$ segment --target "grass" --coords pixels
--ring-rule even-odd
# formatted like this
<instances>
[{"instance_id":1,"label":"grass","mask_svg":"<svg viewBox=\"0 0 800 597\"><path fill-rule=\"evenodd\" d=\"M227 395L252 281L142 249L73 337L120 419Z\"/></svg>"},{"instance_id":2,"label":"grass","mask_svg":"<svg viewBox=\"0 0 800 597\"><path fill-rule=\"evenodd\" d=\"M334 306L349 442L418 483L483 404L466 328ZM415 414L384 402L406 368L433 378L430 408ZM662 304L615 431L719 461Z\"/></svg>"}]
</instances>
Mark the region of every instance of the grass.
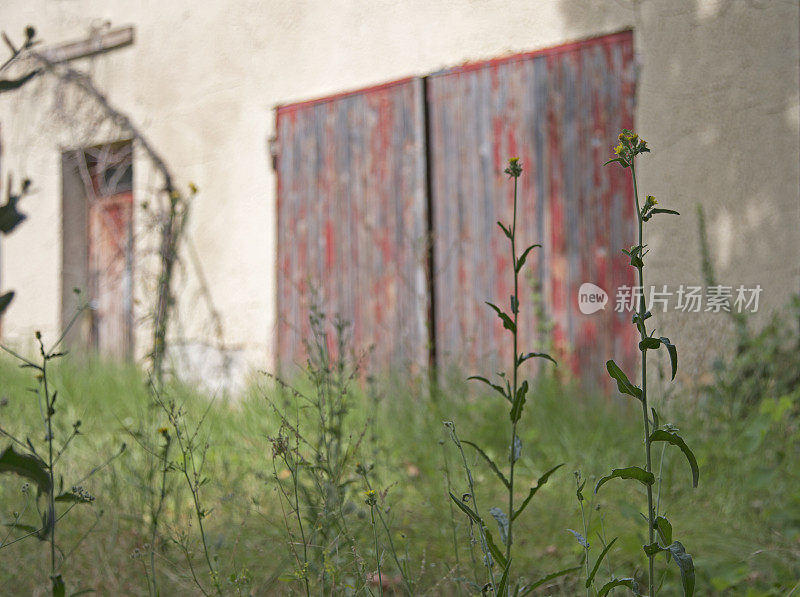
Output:
<instances>
[{"instance_id":1,"label":"grass","mask_svg":"<svg viewBox=\"0 0 800 597\"><path fill-rule=\"evenodd\" d=\"M663 503L692 505L667 511L675 529L695 550L698 594L787 595L800 577L800 438L796 401L767 396L743 418L729 419L719 401L677 399L677 394L656 406L665 421L677 411L704 473L698 490L679 482L665 483ZM508 437L494 422L497 395L477 395L455 374L433 402L422 388L384 380L377 404L365 395L354 393L350 429L356 430L372 416L376 439L365 455L374 467L371 479L402 563L406 563L418 594L468 594L454 578L482 576L478 546L470 546L466 517L451 512L444 467L447 457L453 493L464 494L457 455L440 422L457 414L459 436L481 444L492 458L503 458ZM75 439L63 470L78 477L128 443L128 451L86 483L97 502L74 511L59 527L61 549L67 553L85 532L87 537L69 557L70 591L91 587L101 594L148 595L148 587L139 558L149 540L148 456L129 431L138 429L156 439L161 422L136 369L93 362L78 364L67 359L52 370L52 384L58 388L66 433L74 418L83 420L82 435ZM209 445L206 466L206 533L225 594L302 594L302 585L296 578L272 468L270 440L281 425L263 396L279 397L278 389L266 379L236 403L212 402L201 431ZM589 482L607 472L608 462L636 462L642 448L637 416L621 398L597 395L544 379L529 394L533 423L520 431L525 448L516 472L524 483L534 482L552 461L566 462L565 471L581 470ZM578 563L582 549L565 529L581 527L572 474L557 475L530 506L532 513L517 520L515 570L530 579ZM164 506L164 548L158 555L161 594L197 593L177 544L168 538L188 534L196 563L204 556L193 533L191 494L172 477ZM613 571L632 571L641 561L641 516L631 504L642 502L631 484L608 485L596 499L605 524L621 536L607 560ZM17 594L45 594L48 590L47 551L33 538L1 549L0 586L13 587ZM38 419L30 373L5 360L0 361L0 396L9 400L0 412L4 425L24 435L27 422ZM352 469L354 537L372 571L375 566L375 535L357 472ZM2 477L0 516L5 523L25 507L21 478L10 475ZM492 473L476 454L467 452L481 502L486 508L505 499L504 492L493 493ZM209 398L180 385L168 391L196 421L208 407ZM679 452L667 450L663 475L675 481L691 475ZM538 590L536 594L575 595L578 578L567 578ZM399 575L393 559L383 556L380 569L385 584ZM663 593L680 592L677 570L667 568ZM594 542L600 518L596 515L587 539ZM377 575L368 591L378 594ZM661 450L654 451L656 469ZM386 590L400 590L397 581Z\"/></svg>"}]
</instances>

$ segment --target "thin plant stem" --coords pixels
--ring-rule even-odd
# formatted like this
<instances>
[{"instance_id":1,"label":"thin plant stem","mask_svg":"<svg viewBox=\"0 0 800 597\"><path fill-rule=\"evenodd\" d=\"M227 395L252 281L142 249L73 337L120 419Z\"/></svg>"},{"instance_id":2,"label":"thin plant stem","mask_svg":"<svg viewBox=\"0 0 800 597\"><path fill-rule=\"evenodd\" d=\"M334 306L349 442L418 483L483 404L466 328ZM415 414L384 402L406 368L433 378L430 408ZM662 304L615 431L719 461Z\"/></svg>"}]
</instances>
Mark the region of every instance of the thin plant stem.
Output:
<instances>
[{"instance_id":1,"label":"thin plant stem","mask_svg":"<svg viewBox=\"0 0 800 597\"><path fill-rule=\"evenodd\" d=\"M378 510L378 517L386 533L389 542L390 550L394 561L400 573L409 596L414 594L406 571L400 562L395 548L389 527L379 508ZM368 490L373 491L365 471L362 475L365 481Z\"/></svg>"},{"instance_id":2,"label":"thin plant stem","mask_svg":"<svg viewBox=\"0 0 800 597\"><path fill-rule=\"evenodd\" d=\"M14 517L14 521L13 525L8 525L9 529L8 531L0 542L0 550L7 545L6 542L11 535L13 531L14 527L24 516L27 511L29 505L29 501L30 500L26 499L25 505L21 512L15 513Z\"/></svg>"},{"instance_id":3,"label":"thin plant stem","mask_svg":"<svg viewBox=\"0 0 800 597\"><path fill-rule=\"evenodd\" d=\"M298 567L298 571L301 568L300 563L300 558L296 550L294 538L289 526L288 519L284 505L284 500L291 506L291 499L287 492L278 481L277 485L276 485L283 499L278 501L280 506L284 523L288 538L288 542L287 543L294 557ZM277 481L277 471L274 459L273 460L273 473ZM323 584L324 582L324 569L323 571Z\"/></svg>"},{"instance_id":4,"label":"thin plant stem","mask_svg":"<svg viewBox=\"0 0 800 597\"><path fill-rule=\"evenodd\" d=\"M383 588L381 566L381 558L379 550L379 546L377 528L375 522L374 511L375 507L373 503L370 503L370 508L371 520L373 531L375 546L376 560L378 577L379 593L382 597L383 593Z\"/></svg>"},{"instance_id":5,"label":"thin plant stem","mask_svg":"<svg viewBox=\"0 0 800 597\"><path fill-rule=\"evenodd\" d=\"M69 551L63 557L64 560L68 560L72 554L76 552L77 550L91 533L92 533L99 523L102 516L102 510L95 520L91 527L86 530L75 543Z\"/></svg>"},{"instance_id":6,"label":"thin plant stem","mask_svg":"<svg viewBox=\"0 0 800 597\"><path fill-rule=\"evenodd\" d=\"M455 431L455 425L451 422L444 423L449 430L451 436L459 451L467 477L469 489L475 512L480 512L477 502L472 474L470 469L461 443ZM484 555L484 560L492 587L496 587L494 576L491 563L491 557L485 532L483 526L478 523L482 551Z\"/></svg>"},{"instance_id":7,"label":"thin plant stem","mask_svg":"<svg viewBox=\"0 0 800 597\"><path fill-rule=\"evenodd\" d=\"M54 460L52 417L54 413L53 404L49 391L47 371L47 365L48 357L41 339L41 335L37 335L40 347L40 352L42 359L41 372L46 410L45 412L47 433L48 451L48 468L49 482L51 490L48 494L48 516L51 522L50 537L50 557L51 579L55 580L56 572L56 528L55 505L55 477L53 468Z\"/></svg>"},{"instance_id":8,"label":"thin plant stem","mask_svg":"<svg viewBox=\"0 0 800 597\"><path fill-rule=\"evenodd\" d=\"M460 572L461 568L459 554L457 533L455 521L455 518L452 500L448 500L448 503L450 511L450 518L453 542L453 547L456 564L454 568ZM447 456L447 452L442 443L442 448L444 463L444 472L448 493L451 489L451 485L449 466L449 462ZM461 583L456 584L458 594L461 595Z\"/></svg>"},{"instance_id":9,"label":"thin plant stem","mask_svg":"<svg viewBox=\"0 0 800 597\"><path fill-rule=\"evenodd\" d=\"M583 538L587 541L587 545L583 545L584 549L585 556L584 560L587 577L588 580L589 574L589 558L588 535L588 530L583 503L581 499L579 501L581 512L583 531ZM586 590L587 597L591 596L590 595L590 587L587 587Z\"/></svg>"},{"instance_id":10,"label":"thin plant stem","mask_svg":"<svg viewBox=\"0 0 800 597\"><path fill-rule=\"evenodd\" d=\"M308 542L305 535L302 519L299 501L299 490L298 486L299 478L299 466L296 462L294 467L290 466L285 453L283 457L284 462L291 472L293 483L294 507L303 545L303 572L304 586L307 597L310 597L310 590L307 571L308 565ZM300 449L296 443L295 450Z\"/></svg>"},{"instance_id":11,"label":"thin plant stem","mask_svg":"<svg viewBox=\"0 0 800 597\"><path fill-rule=\"evenodd\" d=\"M639 299L640 339L644 340L647 336L645 319L646 307L644 288L643 261L644 246L643 241L643 218L639 200L635 166L635 158L632 158L630 166L634 190L634 195L637 209L639 252L640 259L637 267L639 286L641 290ZM646 458L646 471L652 474L652 466L650 432L650 425L648 411L647 388L647 351L643 349L641 353L642 396L641 397ZM647 490L648 511L647 515L649 544L654 544L654 517L652 485L648 484ZM655 553L648 554L649 573L648 577L649 595L654 596L654 567Z\"/></svg>"},{"instance_id":12,"label":"thin plant stem","mask_svg":"<svg viewBox=\"0 0 800 597\"><path fill-rule=\"evenodd\" d=\"M166 481L168 469L168 453L171 440L170 436L166 433L163 434L165 442L162 453L161 460L161 475L159 495L157 505L153 511L151 522L150 560L150 569L152 573L152 579L149 580L149 585L152 589L152 594L154 597L158 595L157 577L155 567L155 554L159 520L166 494Z\"/></svg>"},{"instance_id":13,"label":"thin plant stem","mask_svg":"<svg viewBox=\"0 0 800 597\"><path fill-rule=\"evenodd\" d=\"M149 575L147 566L143 560L142 561L142 565L147 583L148 585L148 590L152 589L151 588L152 582ZM156 594L154 593L150 593L154 595Z\"/></svg>"},{"instance_id":14,"label":"thin plant stem","mask_svg":"<svg viewBox=\"0 0 800 597\"><path fill-rule=\"evenodd\" d=\"M153 384L155 402L164 410L174 431L182 461L178 468L185 480L192 498L204 555L215 590L218 595L222 594L217 571L212 563L206 537L203 519L206 513L201 506L199 492L200 484L200 475L198 471L195 452L196 448L195 444L196 438L210 408L207 408L200 420L194 433L190 434L181 410L173 404L166 405L160 396L158 386ZM193 570L192 575L202 592L207 593L197 580ZM204 462L204 457L200 464L200 469L202 469ZM187 552L187 559L191 567L191 562Z\"/></svg>"},{"instance_id":15,"label":"thin plant stem","mask_svg":"<svg viewBox=\"0 0 800 597\"><path fill-rule=\"evenodd\" d=\"M518 389L518 314L519 310L518 275L516 248L517 195L518 178L514 176L513 209L513 216L511 232L511 242L512 264L514 272L514 303L512 307L512 312L514 324L513 334L513 381L512 402L516 400ZM510 561L513 538L512 530L513 526L515 470L516 454L515 454L517 438L516 431L518 421L513 421L512 426L511 440L509 456L510 464L508 498L508 525L506 551L506 560Z\"/></svg>"},{"instance_id":16,"label":"thin plant stem","mask_svg":"<svg viewBox=\"0 0 800 597\"><path fill-rule=\"evenodd\" d=\"M184 475L190 487L195 508L205 559L212 577L216 589L218 594L222 593L217 576L217 573L211 561L203 523L204 513L200 505L198 489L195 482L194 486L189 478L186 468L186 456L184 453ZM197 479L198 475L195 466L194 455L192 454L190 460L194 477Z\"/></svg>"},{"instance_id":17,"label":"thin plant stem","mask_svg":"<svg viewBox=\"0 0 800 597\"><path fill-rule=\"evenodd\" d=\"M599 514L601 530L600 536L604 549L607 545L606 536L604 525L604 518L602 514ZM608 554L605 559L606 569L608 573L609 577L613 577L613 571L610 561L611 557Z\"/></svg>"}]
</instances>

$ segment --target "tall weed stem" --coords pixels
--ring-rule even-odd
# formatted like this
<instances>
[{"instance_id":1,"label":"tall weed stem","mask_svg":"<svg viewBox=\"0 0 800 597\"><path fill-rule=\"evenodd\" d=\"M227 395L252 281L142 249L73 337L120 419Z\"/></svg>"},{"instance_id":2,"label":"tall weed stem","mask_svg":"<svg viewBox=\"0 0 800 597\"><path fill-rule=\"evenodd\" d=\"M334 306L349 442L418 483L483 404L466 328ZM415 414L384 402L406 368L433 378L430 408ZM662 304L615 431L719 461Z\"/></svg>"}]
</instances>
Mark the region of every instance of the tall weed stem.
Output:
<instances>
[{"instance_id":1,"label":"tall weed stem","mask_svg":"<svg viewBox=\"0 0 800 597\"><path fill-rule=\"evenodd\" d=\"M653 314L647 310L645 290L644 259L648 252L644 240L644 224L658 214L679 215L677 211L656 207L658 203L654 196L648 195L644 202L640 201L635 161L638 156L650 151L646 142L633 132L623 129L619 136L619 144L614 150L616 157L606 163L617 163L625 169L630 169L638 228L638 244L622 252L630 258L630 265L636 269L638 277L638 306L632 320L639 333L641 387L636 386L613 360L607 361L606 365L609 375L616 381L619 392L641 401L645 452L645 467L632 466L615 469L609 474L599 479L595 487L595 494L605 482L615 478L633 480L645 485L647 497L647 544L643 546L648 562L648 595L652 597L656 594L655 573L655 557L663 552L676 563L680 571L684 595L691 596L694 590L695 576L692 558L681 543L672 539L672 525L659 511L662 480L660 469L658 478L659 504L654 508L653 486L656 482L652 464L652 443L664 442L679 448L689 462L692 472L693 487L697 486L699 474L696 458L674 426L667 424L660 425L657 412L649 403L647 380L647 351L665 348L670 360L672 381L677 371L677 349L666 336L656 337L648 331L647 321ZM638 583L634 578L612 579L601 589L600 594L606 594L612 587L625 586L638 593Z\"/></svg>"},{"instance_id":2,"label":"tall weed stem","mask_svg":"<svg viewBox=\"0 0 800 597\"><path fill-rule=\"evenodd\" d=\"M500 549L494 541L481 516L476 504L471 475L464 459L470 485L471 505L451 494L451 498L470 518L480 529L485 559L488 563L492 591L495 595L516 594L520 585L510 578L513 544L513 528L515 519L524 511L537 491L546 483L550 475L562 465L557 466L544 473L519 506L515 506L516 480L516 465L521 456L522 444L518 434L518 428L529 389L528 380L520 381L520 366L530 358L543 358L555 362L551 356L545 353L521 353L519 347L519 314L520 310L519 275L530 252L541 245L535 244L529 246L518 254L517 224L519 179L523 170L518 158L511 158L504 171L513 181L513 211L510 225L497 222L510 244L513 279L513 293L510 297L510 315L492 302L486 302L501 321L504 329L511 333L512 355L513 360L510 376L499 372L500 382L496 383L483 376L472 376L468 378L482 382L501 395L510 405L510 441L507 448L508 458L508 476L505 475L484 449L472 442L463 442L477 451L505 488L507 495L507 511L494 507L488 511L496 522L504 549ZM495 561L503 572L499 584L495 584L492 565ZM461 451L461 445L451 428L451 435Z\"/></svg>"}]
</instances>

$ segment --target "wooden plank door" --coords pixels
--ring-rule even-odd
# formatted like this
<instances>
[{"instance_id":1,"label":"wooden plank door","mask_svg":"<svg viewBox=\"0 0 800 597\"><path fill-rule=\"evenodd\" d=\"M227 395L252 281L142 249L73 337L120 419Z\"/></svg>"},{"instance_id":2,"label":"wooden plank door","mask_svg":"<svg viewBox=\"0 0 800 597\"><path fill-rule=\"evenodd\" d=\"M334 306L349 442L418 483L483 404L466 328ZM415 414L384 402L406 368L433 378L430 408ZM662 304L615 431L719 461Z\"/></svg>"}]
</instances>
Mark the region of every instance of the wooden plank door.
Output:
<instances>
[{"instance_id":1,"label":"wooden plank door","mask_svg":"<svg viewBox=\"0 0 800 597\"><path fill-rule=\"evenodd\" d=\"M440 364L455 363L469 371L489 371L512 360L505 331L483 302L492 300L507 310L512 289L510 249L496 222L511 222L513 187L503 172L509 157L519 157L524 170L520 183L518 220L519 248L538 242L543 246L530 255L521 283L520 331L523 350L549 350L578 375L605 379L605 360L612 357L625 364L635 357L630 313L614 312L615 288L635 284L632 270L620 249L633 243L636 221L628 179L623 169L604 167L621 128L633 128L634 70L632 33L628 31L547 50L458 67L428 77L434 252L435 337ZM592 282L609 292L609 305L602 311L586 316L578 310L577 292L583 282ZM533 308L535 299L543 306L537 313Z\"/></svg>"},{"instance_id":2,"label":"wooden plank door","mask_svg":"<svg viewBox=\"0 0 800 597\"><path fill-rule=\"evenodd\" d=\"M105 357L124 359L132 357L132 329L133 325L132 282L133 267L132 256L132 226L133 196L131 191L94 199L89 206L89 248L88 252L89 266L89 283L91 311L91 345Z\"/></svg>"},{"instance_id":3,"label":"wooden plank door","mask_svg":"<svg viewBox=\"0 0 800 597\"><path fill-rule=\"evenodd\" d=\"M342 95L278 108L276 149L278 236L278 311L277 342L279 362L285 366L305 363L304 340L309 339L308 309L313 302L331 317L337 315L352 325L352 343L359 355L373 346L368 365L420 372L428 367L427 213L425 179L422 85L420 79L410 79Z\"/></svg>"}]
</instances>

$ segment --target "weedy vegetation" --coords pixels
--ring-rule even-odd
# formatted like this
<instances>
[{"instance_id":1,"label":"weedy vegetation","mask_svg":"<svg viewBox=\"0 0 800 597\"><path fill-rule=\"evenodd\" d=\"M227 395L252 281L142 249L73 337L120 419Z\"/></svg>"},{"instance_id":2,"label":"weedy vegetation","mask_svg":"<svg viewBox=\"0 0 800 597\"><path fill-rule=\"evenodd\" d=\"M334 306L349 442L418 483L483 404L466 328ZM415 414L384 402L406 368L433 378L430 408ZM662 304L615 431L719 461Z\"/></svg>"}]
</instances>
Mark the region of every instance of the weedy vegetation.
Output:
<instances>
[{"instance_id":1,"label":"weedy vegetation","mask_svg":"<svg viewBox=\"0 0 800 597\"><path fill-rule=\"evenodd\" d=\"M33 370L35 386L27 389L33 394L40 416L41 427L22 434L0 426L0 435L11 441L0 453L0 473L14 474L26 479L21 488L23 499L22 507L12 513L12 522L6 523L8 530L0 541L0 550L27 539L36 539L48 545L51 589L54 596L67 594L64 573L69 557L81 544L98 524L103 511L98 511L92 525L65 550L56 539L60 521L76 506L93 504L96 498L82 484L126 450L123 442L118 452L66 486L62 472L61 460L68 451L73 441L81 435L81 419L74 420L67 426L58 416L61 404L57 408L58 390L54 388L49 373L51 363L65 354L59 349L69 327L50 347L46 347L41 333L37 331L35 336L39 351L39 359L29 359L1 344L1 349L19 361L21 368ZM71 595L77 595L87 591L79 590Z\"/></svg>"},{"instance_id":2,"label":"weedy vegetation","mask_svg":"<svg viewBox=\"0 0 800 597\"><path fill-rule=\"evenodd\" d=\"M798 334L788 323L797 312L781 313L756 332L744 320L738 329L736 354L720 355L711 381L688 395L658 401L648 383L648 355L663 350L673 380L677 370L677 348L666 336L657 336L643 298L633 317L641 359L637 378L610 359L606 368L626 402L586 390L563 376L547 375L557 365L548 352L525 352L518 331L521 281L537 289L536 280L524 279L526 261L538 245L519 247L517 196L523 165L513 158L505 171L513 183L513 220L499 225L510 246L513 289L507 309L489 303L507 334L514 360L495 376L442 377L432 389L429 380L367 378L350 340L348 323L312 308L304 374L295 378L263 376L237 402L216 401L173 378L91 359L64 358L61 336L49 347L37 333L34 355L6 347L9 358L0 360L0 519L0 585L21 594L209 595L535 595L680 594L774 596L800 592L800 407ZM636 134L623 130L613 162L630 172L638 223L638 242L624 251L644 287L647 227L675 211L662 208L652 195L639 200L635 161L650 149ZM24 219L16 207L29 184L0 206L0 229L6 234ZM528 369L537 359L543 368L536 376ZM12 300L9 293L0 298L0 310ZM664 422L680 416L681 429Z\"/></svg>"},{"instance_id":3,"label":"weedy vegetation","mask_svg":"<svg viewBox=\"0 0 800 597\"><path fill-rule=\"evenodd\" d=\"M699 469L696 457L673 424L661 424L658 413L648 402L647 373L647 351L664 348L668 354L671 368L671 380L675 378L678 360L676 347L666 336L655 337L655 332L648 332L648 321L653 315L646 307L646 296L641 292L638 308L632 320L640 335L638 346L641 356L641 387L635 385L613 360L607 361L606 365L609 375L615 380L620 393L631 396L641 403L644 444L644 467L632 466L616 468L598 480L594 489L595 494L607 482L616 478L637 481L645 486L647 498L647 531L648 543L642 547L648 560L647 595L656 595L655 559L658 554L665 553L668 561L672 557L680 570L683 595L690 596L694 594L695 576L693 561L681 542L673 540L673 526L662 513L660 495L662 484L661 472L656 480L653 468L653 445L659 442L677 447L683 452L691 468L693 488L698 486ZM635 133L624 129L619 136L619 143L614 151L617 156L605 164L617 164L630 170L638 224L638 244L622 250L630 259L630 265L637 270L639 288L645 288L644 273L645 257L649 252L644 241L644 225L657 215L679 215L678 211L656 207L658 203L654 196L648 194L644 202L640 201L636 176L636 158L650 151L646 142ZM611 579L599 590L598 595L604 595L617 586L625 586L638 594L640 586L634 577ZM607 546L598 558L595 569L608 551ZM591 575L587 579L587 589L593 580ZM654 487L657 483L657 495L654 500ZM661 460L665 457L662 449Z\"/></svg>"},{"instance_id":4,"label":"weedy vegetation","mask_svg":"<svg viewBox=\"0 0 800 597\"><path fill-rule=\"evenodd\" d=\"M494 303L487 302L511 337L513 361L511 371L498 373L499 380L493 381L486 377L474 375L469 378L483 383L505 399L509 406L509 438L506 451L508 461L507 476L481 446L473 441L459 440L454 423L445 423L453 441L459 450L467 477L468 490L459 497L450 492L450 498L476 527L487 573L487 581L480 591L501 595L526 595L546 580L542 580L528 584L518 580L512 574L513 529L515 520L523 513L539 490L563 464L556 465L542 474L535 485L527 490L527 495L515 506L516 465L522 455L523 445L518 429L530 387L528 380L521 380L520 368L529 359L540 358L557 363L548 353L520 352L518 326L520 308L519 293L520 274L531 251L542 245L533 244L518 253L517 218L518 194L518 182L523 170L518 158L511 158L505 172L513 181L513 216L510 224L497 223L510 244L514 292L510 298L510 315ZM463 451L464 444L475 450L507 491L507 508L493 507L488 511L496 522L502 547L497 545L478 508L473 476ZM544 577L547 581L573 571L577 568L571 568Z\"/></svg>"}]
</instances>

